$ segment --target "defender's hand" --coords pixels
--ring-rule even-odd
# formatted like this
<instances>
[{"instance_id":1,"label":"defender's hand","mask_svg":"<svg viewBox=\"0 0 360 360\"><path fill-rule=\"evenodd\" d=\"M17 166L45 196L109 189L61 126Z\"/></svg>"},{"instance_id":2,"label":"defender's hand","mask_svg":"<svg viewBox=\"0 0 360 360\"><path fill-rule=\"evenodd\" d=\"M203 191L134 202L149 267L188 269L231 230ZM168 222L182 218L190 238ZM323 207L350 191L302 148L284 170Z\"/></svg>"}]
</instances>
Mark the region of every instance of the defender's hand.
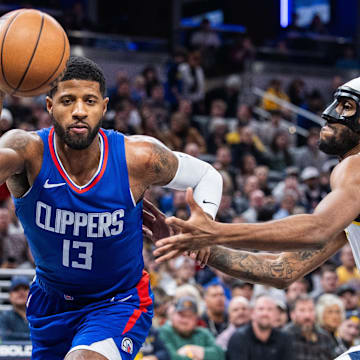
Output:
<instances>
[{"instance_id":1,"label":"defender's hand","mask_svg":"<svg viewBox=\"0 0 360 360\"><path fill-rule=\"evenodd\" d=\"M169 260L181 255L185 252L190 252L208 247L215 241L218 235L216 232L216 223L208 217L208 215L198 206L193 197L193 190L188 187L186 194L186 199L191 211L190 219L186 221L173 217L166 219L166 223L171 226L175 226L182 232L180 234L162 239L156 242L157 249L154 251L154 255L158 263Z\"/></svg>"}]
</instances>

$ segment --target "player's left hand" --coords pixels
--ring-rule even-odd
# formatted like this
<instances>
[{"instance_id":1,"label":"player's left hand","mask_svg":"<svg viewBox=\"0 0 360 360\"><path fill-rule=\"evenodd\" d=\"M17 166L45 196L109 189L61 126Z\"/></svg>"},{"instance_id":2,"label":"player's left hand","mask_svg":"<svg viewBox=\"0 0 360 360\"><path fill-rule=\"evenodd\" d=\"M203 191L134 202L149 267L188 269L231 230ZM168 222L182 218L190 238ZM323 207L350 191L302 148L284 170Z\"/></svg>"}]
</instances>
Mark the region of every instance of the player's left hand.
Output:
<instances>
[{"instance_id":1,"label":"player's left hand","mask_svg":"<svg viewBox=\"0 0 360 360\"><path fill-rule=\"evenodd\" d=\"M214 243L218 235L216 232L216 223L208 217L208 216L195 201L193 197L193 189L187 188L186 199L191 211L190 219L186 221L173 217L166 219L167 224L173 226L175 225L181 232L180 234L168 237L157 241L156 244L157 248L154 252L157 264L166 261L181 255L185 252L190 252L191 253L197 250L209 247ZM210 254L210 250L208 250L208 255ZM208 258L206 255L206 262Z\"/></svg>"}]
</instances>

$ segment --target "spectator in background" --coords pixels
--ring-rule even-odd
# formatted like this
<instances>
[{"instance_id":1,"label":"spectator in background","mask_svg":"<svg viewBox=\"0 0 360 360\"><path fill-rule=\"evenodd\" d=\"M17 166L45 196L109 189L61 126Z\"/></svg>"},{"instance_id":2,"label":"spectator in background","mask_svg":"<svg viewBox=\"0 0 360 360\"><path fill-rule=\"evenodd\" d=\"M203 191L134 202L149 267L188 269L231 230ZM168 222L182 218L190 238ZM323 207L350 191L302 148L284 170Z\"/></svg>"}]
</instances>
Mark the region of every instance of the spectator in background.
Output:
<instances>
[{"instance_id":1,"label":"spectator in background","mask_svg":"<svg viewBox=\"0 0 360 360\"><path fill-rule=\"evenodd\" d=\"M165 99L170 103L172 110L176 109L179 103L180 97L181 92L182 94L182 86L183 86L181 77L179 69L180 65L186 61L187 57L187 50L179 47L175 49L175 50L170 60L167 64L166 69L165 96Z\"/></svg>"},{"instance_id":2,"label":"spectator in background","mask_svg":"<svg viewBox=\"0 0 360 360\"><path fill-rule=\"evenodd\" d=\"M204 112L203 102L205 94L205 77L203 69L201 65L202 60L201 51L195 50L189 53L187 62L182 63L179 67L179 71L182 81L182 91L181 95L191 100L194 106L194 114L200 114Z\"/></svg>"},{"instance_id":3,"label":"spectator in background","mask_svg":"<svg viewBox=\"0 0 360 360\"><path fill-rule=\"evenodd\" d=\"M352 315L357 316L360 314L359 309L359 298L357 294L357 292L355 288L349 284L344 284L337 288L336 295L340 297L340 298L343 302L346 314L346 318Z\"/></svg>"},{"instance_id":4,"label":"spectator in background","mask_svg":"<svg viewBox=\"0 0 360 360\"><path fill-rule=\"evenodd\" d=\"M276 311L276 303L272 298L265 296L261 296L256 299L251 317L251 323L242 327L236 331L230 339L228 346L227 357L228 360L287 360L292 359L293 353L291 337L287 334L273 327Z\"/></svg>"},{"instance_id":5,"label":"spectator in background","mask_svg":"<svg viewBox=\"0 0 360 360\"><path fill-rule=\"evenodd\" d=\"M134 110L132 103L127 99L123 99L122 101L116 104L113 121L114 125L114 129L121 132L126 135L133 135L137 134L137 126L134 126L134 122L139 125L141 124L141 119L139 115L136 110ZM137 116L135 122L134 120L133 115Z\"/></svg>"},{"instance_id":6,"label":"spectator in background","mask_svg":"<svg viewBox=\"0 0 360 360\"><path fill-rule=\"evenodd\" d=\"M5 207L8 209L10 217L10 223L8 227L8 233L9 235L18 234L24 234L24 231L22 226L17 216L16 217L14 202L13 200L10 196L9 198L5 200Z\"/></svg>"},{"instance_id":7,"label":"spectator in background","mask_svg":"<svg viewBox=\"0 0 360 360\"><path fill-rule=\"evenodd\" d=\"M331 339L331 344L333 351L333 357L338 356L343 353L345 349L341 349L340 343L336 336L336 333L340 325L344 321L345 317L344 305L339 297L333 294L325 294L320 296L316 304L316 308L317 322L320 327L330 335Z\"/></svg>"},{"instance_id":8,"label":"spectator in background","mask_svg":"<svg viewBox=\"0 0 360 360\"><path fill-rule=\"evenodd\" d=\"M275 213L273 216L273 220L281 219L294 214L295 209L298 199L296 192L289 190L287 190L283 195L283 197L281 201L280 207Z\"/></svg>"},{"instance_id":9,"label":"spectator in background","mask_svg":"<svg viewBox=\"0 0 360 360\"><path fill-rule=\"evenodd\" d=\"M267 89L262 100L262 106L265 110L270 111L278 110L279 111L284 112L283 108L272 100L268 98L267 99L267 95L271 95L276 97L282 100L289 102L290 99L289 99L288 95L284 92L282 88L282 84L281 80L277 79L272 79L269 84Z\"/></svg>"},{"instance_id":10,"label":"spectator in background","mask_svg":"<svg viewBox=\"0 0 360 360\"><path fill-rule=\"evenodd\" d=\"M206 307L205 313L202 315L202 319L206 324L211 333L215 336L219 335L223 331L224 331L228 324L228 316L226 312L225 305L225 297L224 290L221 284L217 283L209 284L205 289L205 294L204 296Z\"/></svg>"},{"instance_id":11,"label":"spectator in background","mask_svg":"<svg viewBox=\"0 0 360 360\"><path fill-rule=\"evenodd\" d=\"M240 161L240 162L239 166L241 175L245 177L255 175L255 170L257 166L257 161L254 155L250 153L244 153Z\"/></svg>"},{"instance_id":12,"label":"spectator in background","mask_svg":"<svg viewBox=\"0 0 360 360\"><path fill-rule=\"evenodd\" d=\"M231 287L231 296L232 298L237 297L242 297L246 298L250 303L251 299L252 301L254 284L242 281L237 279L233 283Z\"/></svg>"},{"instance_id":13,"label":"spectator in background","mask_svg":"<svg viewBox=\"0 0 360 360\"><path fill-rule=\"evenodd\" d=\"M138 354L137 357L142 360L171 360L170 355L162 340L161 340L157 329L151 327L149 333Z\"/></svg>"},{"instance_id":14,"label":"spectator in background","mask_svg":"<svg viewBox=\"0 0 360 360\"><path fill-rule=\"evenodd\" d=\"M165 324L168 319L168 310L170 306L172 299L172 297L167 294L163 288L159 286L156 286L151 289L153 289L154 297L154 316L153 320L152 325L154 328L158 328L163 325Z\"/></svg>"},{"instance_id":15,"label":"spectator in background","mask_svg":"<svg viewBox=\"0 0 360 360\"><path fill-rule=\"evenodd\" d=\"M241 80L240 76L236 74L232 74L227 77L224 84L222 86L213 88L206 93L205 99L205 103L206 111L210 113L211 105L215 99L220 99L225 102L227 106L226 111L222 116L229 117L235 117L237 111L241 85Z\"/></svg>"},{"instance_id":16,"label":"spectator in background","mask_svg":"<svg viewBox=\"0 0 360 360\"><path fill-rule=\"evenodd\" d=\"M232 156L231 151L229 147L225 145L226 146L222 146L217 149L215 161L213 165L218 171L222 171L228 173L232 183L232 188L236 187L235 186L235 179L237 171L232 165Z\"/></svg>"},{"instance_id":17,"label":"spectator in background","mask_svg":"<svg viewBox=\"0 0 360 360\"><path fill-rule=\"evenodd\" d=\"M197 326L198 319L196 298L191 297L180 297L176 302L174 311L171 317L170 322L161 327L159 331L162 340L170 353L171 360L183 360L187 358L198 360L224 360L225 355L222 349L215 343L215 339L207 329Z\"/></svg>"},{"instance_id":18,"label":"spectator in background","mask_svg":"<svg viewBox=\"0 0 360 360\"><path fill-rule=\"evenodd\" d=\"M332 340L328 334L320 328L315 325L315 321L316 317L314 300L306 294L302 294L295 298L290 304L290 309L291 323L285 326L284 331L292 336L293 340L293 357L290 359L297 360L333 360L333 355Z\"/></svg>"},{"instance_id":19,"label":"spectator in background","mask_svg":"<svg viewBox=\"0 0 360 360\"><path fill-rule=\"evenodd\" d=\"M224 118L218 117L211 119L210 127L208 136L206 141L207 145L207 149L209 154L215 154L219 149L221 147L227 144L226 141L226 134L228 133L228 129L229 129L227 121Z\"/></svg>"},{"instance_id":20,"label":"spectator in background","mask_svg":"<svg viewBox=\"0 0 360 360\"><path fill-rule=\"evenodd\" d=\"M130 97L134 104L139 105L140 105L142 101L146 99L146 87L145 78L141 75L137 75L134 80L131 89Z\"/></svg>"},{"instance_id":21,"label":"spectator in background","mask_svg":"<svg viewBox=\"0 0 360 360\"><path fill-rule=\"evenodd\" d=\"M290 150L289 137L288 132L280 130L274 133L269 149L269 153L267 154L269 167L272 170L280 172L284 172L286 168L293 165L294 161L292 154Z\"/></svg>"},{"instance_id":22,"label":"spectator in background","mask_svg":"<svg viewBox=\"0 0 360 360\"><path fill-rule=\"evenodd\" d=\"M303 194L303 200L305 208L307 213L312 213L315 208L321 200L325 197L327 193L323 191L320 185L320 172L314 167L306 167L301 173L301 179L303 184L302 188Z\"/></svg>"},{"instance_id":23,"label":"spectator in background","mask_svg":"<svg viewBox=\"0 0 360 360\"><path fill-rule=\"evenodd\" d=\"M151 65L149 65L145 67L142 72L142 76L144 77L145 81L146 96L149 97L151 96L151 90L153 86L160 83L158 76L157 71L155 67Z\"/></svg>"},{"instance_id":24,"label":"spectator in background","mask_svg":"<svg viewBox=\"0 0 360 360\"><path fill-rule=\"evenodd\" d=\"M295 300L297 297L308 294L307 293L309 284L307 280L304 278L303 278L291 283L286 289L286 301L288 305L292 304Z\"/></svg>"},{"instance_id":25,"label":"spectator in background","mask_svg":"<svg viewBox=\"0 0 360 360\"><path fill-rule=\"evenodd\" d=\"M265 203L265 197L263 191L259 190L254 190L254 191L250 193L249 205L248 209L241 214L241 215L245 220L245 222L250 223L254 223L258 221L258 215L260 210L264 207Z\"/></svg>"},{"instance_id":26,"label":"spectator in background","mask_svg":"<svg viewBox=\"0 0 360 360\"><path fill-rule=\"evenodd\" d=\"M157 119L158 125L161 130L166 129L169 121L170 111L170 104L165 100L164 93L164 89L162 84L158 83L159 84L154 84L150 91L151 95L147 102L151 107Z\"/></svg>"},{"instance_id":27,"label":"spectator in background","mask_svg":"<svg viewBox=\"0 0 360 360\"><path fill-rule=\"evenodd\" d=\"M201 50L205 50L209 48L217 48L221 46L221 41L219 35L211 28L211 24L208 18L204 18L201 22L199 29L192 34L190 41L190 45L194 48L200 48Z\"/></svg>"},{"instance_id":28,"label":"spectator in background","mask_svg":"<svg viewBox=\"0 0 360 360\"><path fill-rule=\"evenodd\" d=\"M216 339L216 343L221 346L226 352L229 340L236 330L250 321L250 305L249 301L245 298L241 296L236 296L238 297L233 297L229 303L228 309L229 319L229 324L227 328L218 335Z\"/></svg>"},{"instance_id":29,"label":"spectator in background","mask_svg":"<svg viewBox=\"0 0 360 360\"><path fill-rule=\"evenodd\" d=\"M320 116L322 112L325 107L325 103L322 95L318 89L313 89L308 95L307 93L307 98L305 103L303 107L307 110L319 116ZM313 128L315 123L311 120L300 115L297 118L297 125L303 128L308 129ZM303 145L304 140L300 136L298 139L298 145Z\"/></svg>"},{"instance_id":30,"label":"spectator in background","mask_svg":"<svg viewBox=\"0 0 360 360\"><path fill-rule=\"evenodd\" d=\"M204 139L201 135L196 128L190 126L188 118L183 114L179 112L176 112L172 114L170 122L170 129L165 135L165 143L167 143L171 149L175 151L179 151L183 152L184 148L187 143L196 143L199 147L201 154L206 153L206 143Z\"/></svg>"},{"instance_id":31,"label":"spectator in background","mask_svg":"<svg viewBox=\"0 0 360 360\"><path fill-rule=\"evenodd\" d=\"M109 97L109 108L114 110L117 106L120 103L124 100L131 100L130 84L128 79L123 79L117 84L117 88L115 93Z\"/></svg>"},{"instance_id":32,"label":"spectator in background","mask_svg":"<svg viewBox=\"0 0 360 360\"><path fill-rule=\"evenodd\" d=\"M259 136L264 145L270 148L275 134L279 132L282 132L287 134L290 143L292 146L295 142L294 136L289 133L289 126L283 122L282 113L278 110L274 110L270 112L270 119L267 121L259 124L258 129L256 132Z\"/></svg>"},{"instance_id":33,"label":"spectator in background","mask_svg":"<svg viewBox=\"0 0 360 360\"><path fill-rule=\"evenodd\" d=\"M268 183L269 174L269 170L268 166L264 165L259 165L261 166L257 166L254 171L255 176L258 178L259 184L259 189L263 191L265 196L270 196L271 194L271 190Z\"/></svg>"},{"instance_id":34,"label":"spectator in background","mask_svg":"<svg viewBox=\"0 0 360 360\"><path fill-rule=\"evenodd\" d=\"M342 322L338 329L337 335L338 347L336 351L338 353L341 351L346 351L351 347L355 345L355 341L359 339L360 329L360 321L359 317L355 316L349 316Z\"/></svg>"},{"instance_id":35,"label":"spectator in background","mask_svg":"<svg viewBox=\"0 0 360 360\"><path fill-rule=\"evenodd\" d=\"M295 157L295 161L296 165L301 171L307 167L314 167L321 171L325 163L328 159L328 156L324 153L320 151L318 146L319 138L320 133L319 128L311 128L307 137L306 145L303 146L297 149Z\"/></svg>"},{"instance_id":36,"label":"spectator in background","mask_svg":"<svg viewBox=\"0 0 360 360\"><path fill-rule=\"evenodd\" d=\"M352 251L350 244L346 244L341 250L340 255L341 266L337 267L336 271L338 278L338 284L341 285L350 282L354 284L360 284L360 275L359 271L356 266Z\"/></svg>"},{"instance_id":37,"label":"spectator in background","mask_svg":"<svg viewBox=\"0 0 360 360\"><path fill-rule=\"evenodd\" d=\"M303 195L303 193L300 185L298 180L299 176L299 171L297 167L292 166L285 169L285 179L281 181L277 182L272 191L272 194L275 198L277 202L280 202L282 198L283 193L284 193L288 190L295 191L298 196L299 199L302 199Z\"/></svg>"},{"instance_id":38,"label":"spectator in background","mask_svg":"<svg viewBox=\"0 0 360 360\"><path fill-rule=\"evenodd\" d=\"M248 153L252 154L255 158L258 164L264 164L265 162L266 151L265 147L261 141L258 137L254 132L250 126L246 126L238 129L239 133L239 142L234 142L230 141L231 138L230 133L227 137L227 142L231 145L232 153L232 157L234 162L234 166L239 166L242 160L243 155Z\"/></svg>"},{"instance_id":39,"label":"spectator in background","mask_svg":"<svg viewBox=\"0 0 360 360\"><path fill-rule=\"evenodd\" d=\"M229 51L229 62L232 69L238 72L243 72L248 64L255 58L256 53L256 49L250 37L246 35L245 36L241 35L236 38L231 47Z\"/></svg>"},{"instance_id":40,"label":"spectator in background","mask_svg":"<svg viewBox=\"0 0 360 360\"><path fill-rule=\"evenodd\" d=\"M30 341L30 334L28 322L26 318L26 304L29 291L29 279L23 276L17 276L12 278L11 284L9 290L9 300L12 306L12 310L8 311L3 311L0 316L0 336L2 341Z\"/></svg>"},{"instance_id":41,"label":"spectator in background","mask_svg":"<svg viewBox=\"0 0 360 360\"><path fill-rule=\"evenodd\" d=\"M238 106L236 115L237 121L237 129L227 134L226 141L231 145L240 143L242 130L246 126L250 127L253 132L254 136L253 137L255 142L259 148L265 148L257 134L260 126L257 120L253 117L251 107L246 104L242 104Z\"/></svg>"},{"instance_id":42,"label":"spectator in background","mask_svg":"<svg viewBox=\"0 0 360 360\"><path fill-rule=\"evenodd\" d=\"M201 22L199 29L193 33L190 39L190 47L193 49L197 49L201 52L203 59L204 68L207 70L211 70L216 63L217 50L221 45L221 40L218 34L211 28L211 24L208 18L204 18Z\"/></svg>"},{"instance_id":43,"label":"spectator in background","mask_svg":"<svg viewBox=\"0 0 360 360\"><path fill-rule=\"evenodd\" d=\"M334 266L330 264L324 264L320 269L321 274L320 275L320 284L321 288L314 292L313 291L311 295L317 300L321 295L326 294L335 294L338 286L338 279L335 266Z\"/></svg>"},{"instance_id":44,"label":"spectator in background","mask_svg":"<svg viewBox=\"0 0 360 360\"><path fill-rule=\"evenodd\" d=\"M184 152L187 154L192 156L196 158L199 158L201 154L200 153L200 149L198 145L190 142L191 143L187 143L184 149Z\"/></svg>"},{"instance_id":45,"label":"spectator in background","mask_svg":"<svg viewBox=\"0 0 360 360\"><path fill-rule=\"evenodd\" d=\"M288 322L288 309L286 303L281 300L277 300L276 303L276 309L275 313L276 313L273 325L275 327L273 328L282 329Z\"/></svg>"},{"instance_id":46,"label":"spectator in background","mask_svg":"<svg viewBox=\"0 0 360 360\"><path fill-rule=\"evenodd\" d=\"M168 143L163 131L160 130L158 119L152 109L149 111L143 112L141 116L140 133L143 135L151 136L159 140L163 143L168 146L171 146Z\"/></svg>"},{"instance_id":47,"label":"spectator in background","mask_svg":"<svg viewBox=\"0 0 360 360\"><path fill-rule=\"evenodd\" d=\"M305 85L304 81L300 78L295 78L297 79L292 80L289 85L288 88L288 95L291 103L299 107L303 105L305 101Z\"/></svg>"},{"instance_id":48,"label":"spectator in background","mask_svg":"<svg viewBox=\"0 0 360 360\"><path fill-rule=\"evenodd\" d=\"M23 233L17 234L9 234L9 227L11 222L10 211L6 208L0 208L0 242L1 266L3 268L15 268L19 266L28 267L33 267L33 260L31 256L25 236Z\"/></svg>"}]
</instances>

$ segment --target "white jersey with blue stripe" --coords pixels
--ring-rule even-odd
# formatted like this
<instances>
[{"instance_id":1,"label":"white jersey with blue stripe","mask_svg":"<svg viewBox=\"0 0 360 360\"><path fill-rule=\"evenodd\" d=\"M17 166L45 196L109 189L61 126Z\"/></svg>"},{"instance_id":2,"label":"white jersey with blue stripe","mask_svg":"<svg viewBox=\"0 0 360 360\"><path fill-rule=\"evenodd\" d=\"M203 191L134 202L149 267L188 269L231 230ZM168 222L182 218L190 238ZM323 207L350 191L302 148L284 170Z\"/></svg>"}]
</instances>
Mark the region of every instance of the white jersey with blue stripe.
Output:
<instances>
[{"instance_id":1,"label":"white jersey with blue stripe","mask_svg":"<svg viewBox=\"0 0 360 360\"><path fill-rule=\"evenodd\" d=\"M135 287L141 278L143 269L142 246L142 202L135 204L130 190L125 153L124 136L118 132L100 129L98 137L101 150L101 157L97 171L87 185L79 186L73 182L65 170L57 153L54 128L37 131L44 144L43 162L40 172L29 191L21 198L15 198L16 213L22 224L35 260L37 276L41 282L50 288L71 296L96 298L105 297L111 293L125 291Z\"/></svg>"},{"instance_id":2,"label":"white jersey with blue stripe","mask_svg":"<svg viewBox=\"0 0 360 360\"><path fill-rule=\"evenodd\" d=\"M360 222L358 221L353 221L345 230L346 235L349 242L351 246L354 259L358 269L360 270Z\"/></svg>"}]
</instances>

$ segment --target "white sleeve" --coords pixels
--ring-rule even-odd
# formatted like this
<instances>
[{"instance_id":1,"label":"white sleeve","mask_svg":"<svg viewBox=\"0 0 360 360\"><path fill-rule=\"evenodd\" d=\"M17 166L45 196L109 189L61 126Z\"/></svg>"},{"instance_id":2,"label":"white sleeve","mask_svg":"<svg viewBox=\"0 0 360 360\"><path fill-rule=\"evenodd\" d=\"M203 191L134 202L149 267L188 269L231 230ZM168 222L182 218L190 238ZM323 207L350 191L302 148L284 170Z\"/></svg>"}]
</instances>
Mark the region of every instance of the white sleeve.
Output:
<instances>
[{"instance_id":1,"label":"white sleeve","mask_svg":"<svg viewBox=\"0 0 360 360\"><path fill-rule=\"evenodd\" d=\"M208 214L214 219L220 204L222 193L222 188L223 182L222 177L218 171L209 164L192 156L179 152L172 152L178 157L178 168L173 180L163 187L179 190L186 190L186 188L191 187L194 189L194 198L197 204Z\"/></svg>"}]
</instances>

